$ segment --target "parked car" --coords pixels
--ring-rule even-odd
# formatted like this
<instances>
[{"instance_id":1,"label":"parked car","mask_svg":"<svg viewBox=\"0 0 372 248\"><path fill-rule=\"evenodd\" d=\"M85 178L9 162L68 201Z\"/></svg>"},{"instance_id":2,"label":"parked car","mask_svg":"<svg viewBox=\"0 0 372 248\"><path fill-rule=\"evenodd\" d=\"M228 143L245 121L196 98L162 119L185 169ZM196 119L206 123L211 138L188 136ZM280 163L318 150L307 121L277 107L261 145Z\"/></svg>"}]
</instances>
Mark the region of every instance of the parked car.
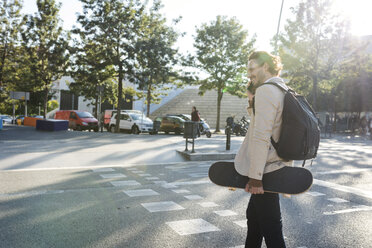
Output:
<instances>
[{"instance_id":1,"label":"parked car","mask_svg":"<svg viewBox=\"0 0 372 248\"><path fill-rule=\"evenodd\" d=\"M97 119L93 117L91 113L85 111L69 110L59 110L61 111L57 111L54 118L57 119L64 120L68 120L69 122L69 128L80 131L85 130L89 130L89 131L93 130L98 133L99 128L98 121Z\"/></svg>"},{"instance_id":2,"label":"parked car","mask_svg":"<svg viewBox=\"0 0 372 248\"><path fill-rule=\"evenodd\" d=\"M199 126L200 134L203 135L205 134L208 138L211 138L212 134L210 130L210 127L208 123L202 118L201 117L200 124L200 128ZM167 114L167 116L176 116L181 118L185 121L191 121L191 115L187 114Z\"/></svg>"},{"instance_id":3,"label":"parked car","mask_svg":"<svg viewBox=\"0 0 372 248\"><path fill-rule=\"evenodd\" d=\"M158 122L160 124L159 127L153 132L155 133L160 132L158 131L165 132L167 135L169 132L173 132L176 134L180 134L184 132L184 126L185 120L180 117L176 116L164 116L160 117L156 117L154 122Z\"/></svg>"},{"instance_id":4,"label":"parked car","mask_svg":"<svg viewBox=\"0 0 372 248\"><path fill-rule=\"evenodd\" d=\"M138 134L141 132L147 132L152 133L153 131L153 121L147 117L140 111L124 110L126 111L121 111L120 116L120 120L119 124L120 126L120 130L124 130L129 131L134 134ZM109 124L109 129L110 133L115 131L116 123L116 118L118 114L114 112Z\"/></svg>"},{"instance_id":5,"label":"parked car","mask_svg":"<svg viewBox=\"0 0 372 248\"><path fill-rule=\"evenodd\" d=\"M5 123L8 124L12 124L12 119L13 121L12 117L11 117L8 115L0 115L0 119L4 125Z\"/></svg>"},{"instance_id":6,"label":"parked car","mask_svg":"<svg viewBox=\"0 0 372 248\"><path fill-rule=\"evenodd\" d=\"M104 115L104 127L109 131L110 122L113 115L114 114L118 111L116 110L105 110ZM142 112L137 110L122 110L122 112L125 112L130 113L128 112L142 114Z\"/></svg>"}]
</instances>

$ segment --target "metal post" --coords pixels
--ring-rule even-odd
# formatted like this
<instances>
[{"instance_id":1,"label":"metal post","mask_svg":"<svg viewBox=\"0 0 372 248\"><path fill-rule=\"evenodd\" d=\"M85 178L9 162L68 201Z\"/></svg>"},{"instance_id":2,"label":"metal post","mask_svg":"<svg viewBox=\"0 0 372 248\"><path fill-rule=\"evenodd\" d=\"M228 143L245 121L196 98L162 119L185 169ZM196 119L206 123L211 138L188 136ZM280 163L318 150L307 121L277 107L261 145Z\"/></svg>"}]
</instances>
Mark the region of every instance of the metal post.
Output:
<instances>
[{"instance_id":1,"label":"metal post","mask_svg":"<svg viewBox=\"0 0 372 248\"><path fill-rule=\"evenodd\" d=\"M25 118L27 115L27 95L26 94L28 93L25 92Z\"/></svg>"},{"instance_id":2,"label":"metal post","mask_svg":"<svg viewBox=\"0 0 372 248\"><path fill-rule=\"evenodd\" d=\"M194 146L194 137L192 140L192 149L191 153L195 153Z\"/></svg>"},{"instance_id":3,"label":"metal post","mask_svg":"<svg viewBox=\"0 0 372 248\"><path fill-rule=\"evenodd\" d=\"M227 127L226 132L226 150L230 150L231 142L231 128L229 127Z\"/></svg>"},{"instance_id":4,"label":"metal post","mask_svg":"<svg viewBox=\"0 0 372 248\"><path fill-rule=\"evenodd\" d=\"M281 8L278 22L277 31L275 39L275 51L276 55L278 52L278 48L277 46L279 31L280 26L282 11L284 3L284 0L282 0Z\"/></svg>"},{"instance_id":5,"label":"metal post","mask_svg":"<svg viewBox=\"0 0 372 248\"><path fill-rule=\"evenodd\" d=\"M186 147L185 151L188 151L188 138L186 138Z\"/></svg>"}]
</instances>

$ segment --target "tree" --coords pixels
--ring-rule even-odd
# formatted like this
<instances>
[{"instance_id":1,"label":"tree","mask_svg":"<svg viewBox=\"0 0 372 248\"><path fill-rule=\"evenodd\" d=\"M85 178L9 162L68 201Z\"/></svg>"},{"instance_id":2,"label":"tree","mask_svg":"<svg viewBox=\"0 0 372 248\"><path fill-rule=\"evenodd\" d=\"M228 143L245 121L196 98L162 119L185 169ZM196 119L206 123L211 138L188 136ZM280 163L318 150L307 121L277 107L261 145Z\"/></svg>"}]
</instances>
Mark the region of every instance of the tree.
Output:
<instances>
[{"instance_id":1,"label":"tree","mask_svg":"<svg viewBox=\"0 0 372 248\"><path fill-rule=\"evenodd\" d=\"M233 94L237 94L241 96L246 84L243 75L246 71L246 66L249 53L251 53L255 40L254 36L248 43L247 40L248 34L235 18L228 19L227 17L217 16L216 20L208 24L202 24L200 28L197 28L194 46L197 51L195 66L207 74L207 78L199 81L200 85L198 93L203 94L208 90L217 89L217 115L216 132L220 132L220 118L221 104L223 93L227 91Z\"/></svg>"},{"instance_id":2,"label":"tree","mask_svg":"<svg viewBox=\"0 0 372 248\"><path fill-rule=\"evenodd\" d=\"M27 51L30 77L35 84L35 90L44 90L44 119L46 115L49 91L53 82L64 75L68 66L69 59L68 46L69 35L63 31L58 14L60 6L56 4L55 0L37 0L38 11L34 16L30 15L26 16L26 26L22 33L23 45Z\"/></svg>"},{"instance_id":3,"label":"tree","mask_svg":"<svg viewBox=\"0 0 372 248\"><path fill-rule=\"evenodd\" d=\"M136 76L139 82L139 89L146 89L147 117L150 113L150 103L159 101L157 90L163 91L166 89L163 85L179 78L176 72L173 68L178 62L178 50L173 48L178 38L179 34L170 27L165 24L166 20L159 12L161 5L161 1L154 1L154 5L150 8L150 12L143 17L141 25L141 30L139 38L136 44L136 61L138 66Z\"/></svg>"},{"instance_id":4,"label":"tree","mask_svg":"<svg viewBox=\"0 0 372 248\"><path fill-rule=\"evenodd\" d=\"M83 14L78 16L78 21L84 31L84 34L88 40L94 40L101 47L101 55L98 57L106 60L101 62L107 66L112 65L114 69L114 73L113 77L117 78L118 88L118 100L117 111L120 112L123 99L123 79L133 80L134 63L135 53L135 42L138 36L139 27L144 9L144 6L137 0L113 0L109 1L93 0L80 0L83 4ZM116 119L116 132L119 132L119 125L120 119Z\"/></svg>"},{"instance_id":5,"label":"tree","mask_svg":"<svg viewBox=\"0 0 372 248\"><path fill-rule=\"evenodd\" d=\"M16 51L16 47L19 46L19 31L22 24L22 17L20 13L21 7L22 7L20 1L16 0L3 0L0 4L0 87L4 86L6 82L11 81L11 75L9 71L12 66L12 58L17 55Z\"/></svg>"},{"instance_id":6,"label":"tree","mask_svg":"<svg viewBox=\"0 0 372 248\"><path fill-rule=\"evenodd\" d=\"M73 62L71 66L72 70L70 73L74 80L74 82L69 85L70 90L74 92L78 95L83 96L87 100L93 100L95 107L95 112L94 114L97 119L98 115L98 106L99 100L102 102L107 101L114 102L113 96L114 92L113 90L116 84L113 77L114 71L113 66L106 65L104 59L98 56L102 55L100 45L93 40L87 40L82 30L76 29L75 28L74 33L80 34L79 39L75 40L75 45L73 49Z\"/></svg>"},{"instance_id":7,"label":"tree","mask_svg":"<svg viewBox=\"0 0 372 248\"><path fill-rule=\"evenodd\" d=\"M279 35L280 45L279 53L283 61L285 72L285 76L290 80L289 84L299 91L310 97L313 108L320 109L317 100L319 82L330 79L331 72L336 65L343 59L343 55L347 53L343 44L344 40L349 36L348 31L348 22L331 13L331 0L304 0L297 6L291 10L296 16L294 21L288 20L285 26L285 32Z\"/></svg>"}]
</instances>

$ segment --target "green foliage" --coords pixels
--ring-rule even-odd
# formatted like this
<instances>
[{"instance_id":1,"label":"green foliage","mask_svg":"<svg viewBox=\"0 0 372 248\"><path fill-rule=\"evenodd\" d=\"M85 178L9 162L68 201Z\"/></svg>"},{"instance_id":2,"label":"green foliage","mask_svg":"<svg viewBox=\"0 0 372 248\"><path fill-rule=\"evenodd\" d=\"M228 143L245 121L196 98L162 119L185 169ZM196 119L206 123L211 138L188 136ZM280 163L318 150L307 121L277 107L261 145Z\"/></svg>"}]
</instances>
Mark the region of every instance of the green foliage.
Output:
<instances>
[{"instance_id":1,"label":"green foliage","mask_svg":"<svg viewBox=\"0 0 372 248\"><path fill-rule=\"evenodd\" d=\"M51 100L49 101L48 102L48 112L49 112L59 107L59 104L57 100Z\"/></svg>"},{"instance_id":2,"label":"green foliage","mask_svg":"<svg viewBox=\"0 0 372 248\"><path fill-rule=\"evenodd\" d=\"M246 81L245 82L246 65L249 53L251 53L255 42L255 36L247 43L248 34L235 18L229 18L222 16L217 16L216 20L208 24L202 24L200 28L197 28L194 46L197 51L195 66L207 74L206 78L199 81L200 85L199 90L201 95L208 90L216 89L218 94L217 105L217 122L216 131L219 131L220 117L220 107L222 98L224 91L234 95L243 96L245 91Z\"/></svg>"},{"instance_id":3,"label":"green foliage","mask_svg":"<svg viewBox=\"0 0 372 248\"><path fill-rule=\"evenodd\" d=\"M279 53L282 59L285 71L284 76L290 80L289 85L307 96L315 109L319 110L320 106L317 101L317 97L319 93L319 83L326 82L331 79L331 72L347 52L348 47L344 47L344 41L349 37L348 32L348 22L331 13L331 0L303 0L296 8L292 8L292 11L295 15L295 20L288 20L285 26L285 32L280 35L279 39L281 43Z\"/></svg>"},{"instance_id":4,"label":"green foliage","mask_svg":"<svg viewBox=\"0 0 372 248\"><path fill-rule=\"evenodd\" d=\"M80 0L83 4L83 13L78 16L78 21L81 27L81 36L85 41L94 42L94 46L98 47L96 55L104 67L112 66L114 74L110 78L117 78L118 87L117 95L118 103L117 110L120 111L123 99L123 79L133 80L135 51L135 42L137 38L144 9L144 7L139 0L114 0L110 1L92 0ZM119 132L119 119L117 119L116 127Z\"/></svg>"},{"instance_id":5,"label":"green foliage","mask_svg":"<svg viewBox=\"0 0 372 248\"><path fill-rule=\"evenodd\" d=\"M147 111L148 116L150 112L150 103L160 103L159 95L165 95L165 91L168 89L166 84L176 81L179 77L174 68L174 67L178 62L179 55L177 49L173 48L179 36L179 34L171 27L166 25L166 20L160 13L161 5L161 1L154 1L153 5L150 9L149 13L144 13L143 17L141 21L139 36L135 46L136 54L136 72L135 76L139 85L139 90L146 90L147 94L142 97L146 97Z\"/></svg>"},{"instance_id":6,"label":"green foliage","mask_svg":"<svg viewBox=\"0 0 372 248\"><path fill-rule=\"evenodd\" d=\"M35 91L44 91L44 114L46 114L49 91L53 82L64 75L68 66L69 59L68 50L69 46L68 45L69 35L63 31L58 14L60 6L56 4L55 0L38 0L37 3L38 11L34 16L30 15L25 17L26 23L25 29L22 32L23 46L27 53L27 59L25 63L29 69L28 73L25 77L30 79L33 85Z\"/></svg>"},{"instance_id":7,"label":"green foliage","mask_svg":"<svg viewBox=\"0 0 372 248\"><path fill-rule=\"evenodd\" d=\"M3 0L0 4L0 87L5 86L12 81L15 76L12 72L12 69L14 65L13 59L18 56L16 49L19 44L19 30L21 25L23 24L20 12L22 6L19 0Z\"/></svg>"}]
</instances>

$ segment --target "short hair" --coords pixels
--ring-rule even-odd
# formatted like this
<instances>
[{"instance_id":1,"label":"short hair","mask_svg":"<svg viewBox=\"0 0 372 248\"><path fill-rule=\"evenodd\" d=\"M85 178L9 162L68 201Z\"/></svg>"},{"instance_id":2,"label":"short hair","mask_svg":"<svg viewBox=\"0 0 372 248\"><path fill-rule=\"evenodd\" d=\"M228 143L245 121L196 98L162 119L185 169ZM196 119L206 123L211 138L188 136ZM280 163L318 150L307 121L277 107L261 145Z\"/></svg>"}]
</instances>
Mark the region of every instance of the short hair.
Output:
<instances>
[{"instance_id":1,"label":"short hair","mask_svg":"<svg viewBox=\"0 0 372 248\"><path fill-rule=\"evenodd\" d=\"M249 57L248 61L252 60L256 60L259 65L262 66L266 62L269 67L269 72L274 75L279 75L283 67L279 56L276 56L265 51L254 51Z\"/></svg>"}]
</instances>

